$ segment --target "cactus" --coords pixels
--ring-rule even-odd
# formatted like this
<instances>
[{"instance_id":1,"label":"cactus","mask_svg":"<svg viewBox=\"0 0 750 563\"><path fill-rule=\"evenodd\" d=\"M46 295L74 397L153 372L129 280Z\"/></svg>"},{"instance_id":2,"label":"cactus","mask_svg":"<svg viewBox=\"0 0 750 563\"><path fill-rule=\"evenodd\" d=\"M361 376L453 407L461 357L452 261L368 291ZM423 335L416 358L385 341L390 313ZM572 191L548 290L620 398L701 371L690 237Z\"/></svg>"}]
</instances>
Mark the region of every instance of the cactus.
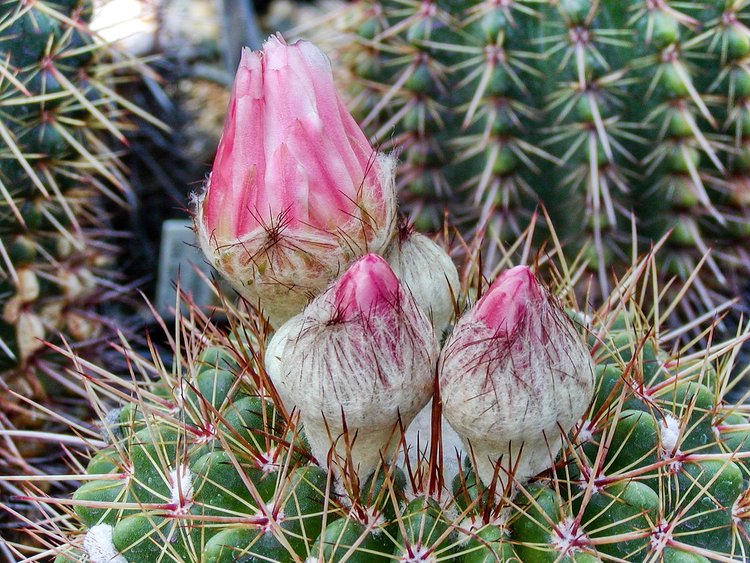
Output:
<instances>
[{"instance_id":1,"label":"cactus","mask_svg":"<svg viewBox=\"0 0 750 563\"><path fill-rule=\"evenodd\" d=\"M21 1L5 0L0 3L0 209L0 294L3 305L0 320L0 377L14 393L4 393L0 405L10 424L30 428L51 417L36 414L33 420L18 395L42 401L65 395L86 395L62 375L44 341L60 342L59 331L68 345L91 350L100 348L111 322L95 306L119 295L118 275L111 269L117 252L109 219L115 210L126 205L128 185L117 152L126 147L127 116L135 112L158 123L116 93L117 80L130 80L140 62L116 56L112 47L93 36L87 26L94 6L89 0ZM75 400L68 400L71 417L82 414Z\"/></svg>"},{"instance_id":2,"label":"cactus","mask_svg":"<svg viewBox=\"0 0 750 563\"><path fill-rule=\"evenodd\" d=\"M84 386L66 375L60 354L51 350L45 342L73 348L86 357L101 359L116 325L112 305L106 312L101 304L117 301L130 280L113 269L118 253L118 233L112 229L112 216L125 208L130 193L121 156L127 146L125 135L134 113L160 127L159 122L118 94L121 84L137 81L139 73L146 70L140 61L122 55L88 30L94 4L89 0L1 0L0 9L0 433L4 434L0 451L0 475L64 472L59 444L46 444L43 439L71 421L90 417ZM22 492L12 482L0 482L0 496L5 499ZM3 514L0 518L3 528L29 516ZM44 409L34 408L29 401L44 404ZM10 542L15 537L9 532L3 534Z\"/></svg>"},{"instance_id":3,"label":"cactus","mask_svg":"<svg viewBox=\"0 0 750 563\"><path fill-rule=\"evenodd\" d=\"M725 398L738 381L731 373L740 347L750 336L746 326L733 338L692 352L678 340L691 329L711 342L714 326L702 327L702 317L670 333L662 323L680 303L664 297L655 253L635 263L598 310L576 305L576 280L584 270L578 261L568 265L553 231L555 261L531 254L536 218L512 246L476 237L455 249L465 259L462 277L438 245L386 220L383 236L391 244L339 260L340 271L328 273L327 288L310 288L309 301L268 319L282 294L294 299L298 285L321 273L317 260L336 246L283 248L290 259L268 268L261 262L290 240L284 229L266 230L265 258L248 251L241 234L215 242L229 219L256 221L259 213L280 211L286 228L300 222L329 234L351 217L348 199L320 206L335 169L358 186L357 199L386 194L391 184L361 182L363 172L344 166L349 149L368 150L348 133L337 151L321 154L332 130L326 120L348 118L335 97L325 96L296 115L285 99L300 79L312 85L311 94L332 88L330 67L310 43L287 45L277 37L264 44L264 54L248 54L241 64L230 109L224 133L243 132L216 161L205 195L198 200L197 231L209 241L205 252L226 252L219 262L239 289L261 281L238 305L222 304L226 325L218 326L190 302L167 338L173 355L168 359L154 347L149 359L125 343L121 346L131 371L126 378L68 352L101 417L101 437L77 424L55 441L86 445L82 457L72 454L69 473L48 478L83 482L71 498L42 494L40 477L28 480L23 500L42 508L46 517L30 528L51 547L34 557L55 556L56 561L126 562L337 561L731 561L748 559L748 425L744 407ZM241 159L243 142L254 150L289 133L269 158ZM411 438L409 424L428 412L427 449ZM270 118L252 144L243 115ZM485 270L481 249L490 247L502 260ZM447 335L438 324L451 317L449 302L457 319ZM283 194L293 189L307 196L287 205ZM458 440L442 431L450 424Z\"/></svg>"},{"instance_id":4,"label":"cactus","mask_svg":"<svg viewBox=\"0 0 750 563\"><path fill-rule=\"evenodd\" d=\"M423 230L441 225L445 210L466 231L487 229L500 239L522 232L539 201L547 208L570 255L581 251L606 296L613 268L620 275L629 264L635 222L640 253L673 228L667 250L662 252L660 274L686 280L709 248L715 249L689 297L680 302L686 318L739 293L741 281L748 271L747 249L748 193L747 159L750 32L746 25L749 12L746 0L682 2L675 0L469 0L460 2L363 0L343 9L334 32L317 30L318 41L327 43L355 114L373 142L402 151L398 184L417 224Z\"/></svg>"},{"instance_id":5,"label":"cactus","mask_svg":"<svg viewBox=\"0 0 750 563\"><path fill-rule=\"evenodd\" d=\"M457 476L446 473L448 458L458 455L448 447L427 451L413 463L384 459L371 474L358 474L342 455L322 460L313 457L297 413L284 408L263 366L269 326L251 307L223 304L228 323L220 327L194 309L171 331L172 357L144 357L124 347L136 377L122 378L94 364L76 360L77 369L90 379L94 403L103 416L102 433L76 428L91 446L82 461L74 455L70 466L81 468L64 477L83 482L71 498L52 498L30 488L26 499L44 507L47 521L31 525L34 533L46 537L56 561L178 562L271 561L507 561L738 561L747 558L749 426L745 407L723 400L735 381L729 372L747 332L690 355L674 347L675 338L660 323L664 310L642 310L639 296L660 290L653 278L654 259L650 256L636 264L605 305L596 311L577 308L566 263L547 268L546 276L590 350L596 373L594 399L569 433L550 467L527 481L519 479L477 479L473 450L463 452ZM461 300L474 296L481 282L479 260L471 259L464 268ZM534 231L528 229L518 249L530 243ZM346 443L357 438L345 430L338 439ZM105 414L114 398L122 406ZM441 425L433 425L436 440Z\"/></svg>"}]
</instances>

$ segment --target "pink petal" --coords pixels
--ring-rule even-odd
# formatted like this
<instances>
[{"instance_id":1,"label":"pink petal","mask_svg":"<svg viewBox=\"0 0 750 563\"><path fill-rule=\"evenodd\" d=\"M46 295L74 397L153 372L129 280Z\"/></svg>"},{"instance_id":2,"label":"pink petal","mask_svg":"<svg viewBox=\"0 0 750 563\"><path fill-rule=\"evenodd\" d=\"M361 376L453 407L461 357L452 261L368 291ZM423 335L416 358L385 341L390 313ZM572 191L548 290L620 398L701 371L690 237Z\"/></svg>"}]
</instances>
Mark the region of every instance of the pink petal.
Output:
<instances>
[{"instance_id":1,"label":"pink petal","mask_svg":"<svg viewBox=\"0 0 750 563\"><path fill-rule=\"evenodd\" d=\"M271 226L296 227L307 220L308 197L309 193L308 178L303 168L290 152L286 144L282 143L270 157L265 181L266 189L259 192L257 201L258 221L267 227Z\"/></svg>"},{"instance_id":2,"label":"pink petal","mask_svg":"<svg viewBox=\"0 0 750 563\"><path fill-rule=\"evenodd\" d=\"M235 238L243 234L241 230L247 210L255 207L254 197L263 186L258 184L264 176L265 160L261 144L256 140L263 135L263 111L264 101L262 95L263 75L260 55L245 48L237 74L222 134L210 177L204 210L204 219L208 230L225 239Z\"/></svg>"},{"instance_id":3,"label":"pink petal","mask_svg":"<svg viewBox=\"0 0 750 563\"><path fill-rule=\"evenodd\" d=\"M533 311L544 298L543 290L530 269L526 266L517 266L500 274L487 291L477 303L473 311L474 317L484 323L487 327L496 329L503 332L510 332L516 324L527 316L528 312Z\"/></svg>"},{"instance_id":4,"label":"pink petal","mask_svg":"<svg viewBox=\"0 0 750 563\"><path fill-rule=\"evenodd\" d=\"M400 304L400 286L397 278L386 261L380 256L373 254L367 254L352 265L337 282L335 289L334 302L343 320L349 320L364 316L368 318L399 310Z\"/></svg>"},{"instance_id":5,"label":"pink petal","mask_svg":"<svg viewBox=\"0 0 750 563\"><path fill-rule=\"evenodd\" d=\"M285 224L296 228L335 231L358 215L362 189L370 190L368 201L377 201L384 197L374 162L374 151L337 93L328 58L312 44L302 41L288 47L280 36L272 36L265 42L262 53L245 50L236 76L224 129L210 178L203 210L207 230L224 239L235 239L250 233L260 225L276 224L283 215Z\"/></svg>"}]
</instances>

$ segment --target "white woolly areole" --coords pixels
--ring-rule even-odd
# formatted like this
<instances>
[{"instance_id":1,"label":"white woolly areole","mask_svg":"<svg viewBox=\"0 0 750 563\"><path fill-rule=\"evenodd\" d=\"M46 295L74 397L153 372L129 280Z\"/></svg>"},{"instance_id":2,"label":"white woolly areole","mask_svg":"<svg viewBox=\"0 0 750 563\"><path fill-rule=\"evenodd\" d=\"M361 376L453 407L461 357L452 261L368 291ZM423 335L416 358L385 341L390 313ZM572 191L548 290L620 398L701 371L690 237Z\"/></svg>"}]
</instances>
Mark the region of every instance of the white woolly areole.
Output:
<instances>
[{"instance_id":1,"label":"white woolly areole","mask_svg":"<svg viewBox=\"0 0 750 563\"><path fill-rule=\"evenodd\" d=\"M659 421L660 442L663 450L663 455L669 457L677 452L678 442L680 434L680 424L679 420L670 414L666 413L663 420Z\"/></svg>"},{"instance_id":2,"label":"white woolly areole","mask_svg":"<svg viewBox=\"0 0 750 563\"><path fill-rule=\"evenodd\" d=\"M20 358L24 359L29 357L36 351L44 346L44 340L46 332L41 317L25 310L18 315L19 316L15 323L16 325L16 340Z\"/></svg>"},{"instance_id":3,"label":"white woolly areole","mask_svg":"<svg viewBox=\"0 0 750 563\"><path fill-rule=\"evenodd\" d=\"M374 528L372 533L379 533L383 531L379 528L387 522L382 512L373 506L368 506L366 507L362 507L364 511L354 510L351 506L348 515L349 518L357 521L366 526Z\"/></svg>"},{"instance_id":4,"label":"white woolly areole","mask_svg":"<svg viewBox=\"0 0 750 563\"><path fill-rule=\"evenodd\" d=\"M413 547L411 556L407 554L399 558L398 561L402 563L437 563L438 560L434 553L430 551L430 547L426 546L421 546L419 547Z\"/></svg>"},{"instance_id":5,"label":"white woolly areole","mask_svg":"<svg viewBox=\"0 0 750 563\"><path fill-rule=\"evenodd\" d=\"M259 465L259 469L265 473L270 473L279 470L282 465L276 461L278 458L280 447L279 445L264 452L259 455L259 460L263 460ZM284 453L282 449L280 453Z\"/></svg>"},{"instance_id":6,"label":"white woolly areole","mask_svg":"<svg viewBox=\"0 0 750 563\"><path fill-rule=\"evenodd\" d=\"M475 456L478 475L487 486L491 483L497 461L501 459L498 475L499 487L506 487L511 472L519 483L551 467L563 444L561 432L567 433L586 412L594 394L594 369L588 348L571 320L544 291L544 299L529 304L515 326L509 328L509 333L494 331L475 316L476 307L462 316L442 350L439 362L439 374L444 415Z\"/></svg>"},{"instance_id":7,"label":"white woolly areole","mask_svg":"<svg viewBox=\"0 0 750 563\"><path fill-rule=\"evenodd\" d=\"M101 431L103 438L108 441L113 436L120 436L122 431L120 427L121 422L120 417L122 410L122 406L108 411L103 420Z\"/></svg>"},{"instance_id":8,"label":"white woolly areole","mask_svg":"<svg viewBox=\"0 0 750 563\"><path fill-rule=\"evenodd\" d=\"M721 431L720 427L723 421L715 416L712 422L712 429L714 437L716 441L721 441L722 437Z\"/></svg>"},{"instance_id":9,"label":"white woolly areole","mask_svg":"<svg viewBox=\"0 0 750 563\"><path fill-rule=\"evenodd\" d=\"M581 425L580 430L578 434L578 440L581 444L592 440L594 435L595 425L592 420L586 419Z\"/></svg>"},{"instance_id":10,"label":"white woolly areole","mask_svg":"<svg viewBox=\"0 0 750 563\"><path fill-rule=\"evenodd\" d=\"M176 400L175 401L175 407L171 412L180 412L184 409L186 396L190 390L190 386L185 378L180 378L179 383L173 387L173 396Z\"/></svg>"},{"instance_id":11,"label":"white woolly areole","mask_svg":"<svg viewBox=\"0 0 750 563\"><path fill-rule=\"evenodd\" d=\"M265 505L265 509L264 513L268 518L267 523L261 527L262 531L266 533L274 529L272 523L279 525L282 523L285 518L285 514L283 510L279 510L274 517L275 503L273 500Z\"/></svg>"},{"instance_id":12,"label":"white woolly areole","mask_svg":"<svg viewBox=\"0 0 750 563\"><path fill-rule=\"evenodd\" d=\"M412 293L416 301L432 321L437 337L441 336L454 314L454 298L458 295L460 283L457 269L449 255L433 241L424 235L414 232L404 241L395 240L384 257L398 278Z\"/></svg>"},{"instance_id":13,"label":"white woolly areole","mask_svg":"<svg viewBox=\"0 0 750 563\"><path fill-rule=\"evenodd\" d=\"M399 420L406 427L429 400L433 393L434 371L437 355L437 342L430 323L409 292L401 289L397 308L387 314L381 313L345 320L336 320L335 283L323 294L314 299L301 314L291 318L273 338L270 344L266 368L286 408L297 407L313 454L324 467L334 439L336 454L344 458L350 450L354 464L360 466L359 475L365 475L380 462L381 450L387 457L400 440ZM345 443L343 414L351 448Z\"/></svg>"},{"instance_id":14,"label":"white woolly areole","mask_svg":"<svg viewBox=\"0 0 750 563\"><path fill-rule=\"evenodd\" d=\"M113 526L106 524L99 524L92 527L85 535L83 541L83 547L89 558L90 563L129 563L126 559L118 553L113 544Z\"/></svg>"},{"instance_id":15,"label":"white woolly areole","mask_svg":"<svg viewBox=\"0 0 750 563\"><path fill-rule=\"evenodd\" d=\"M651 533L650 544L653 550L660 552L664 549L673 538L672 530L669 523L665 520L661 520L656 527Z\"/></svg>"},{"instance_id":16,"label":"white woolly areole","mask_svg":"<svg viewBox=\"0 0 750 563\"><path fill-rule=\"evenodd\" d=\"M562 554L568 554L572 551L578 551L580 547L589 542L588 537L582 531L574 518L569 517L558 523L550 536L550 542L553 547Z\"/></svg>"},{"instance_id":17,"label":"white woolly areole","mask_svg":"<svg viewBox=\"0 0 750 563\"><path fill-rule=\"evenodd\" d=\"M468 516L461 521L459 525L459 543L464 544L474 537L475 533L484 527L484 524L481 517L476 515Z\"/></svg>"},{"instance_id":18,"label":"white woolly areole","mask_svg":"<svg viewBox=\"0 0 750 563\"><path fill-rule=\"evenodd\" d=\"M173 505L180 507L190 506L193 500L194 490L192 480L192 473L187 465L183 465L178 469L174 469L169 471L170 493L170 500Z\"/></svg>"},{"instance_id":19,"label":"white woolly areole","mask_svg":"<svg viewBox=\"0 0 750 563\"><path fill-rule=\"evenodd\" d=\"M194 194L192 198L195 211L194 227L200 247L210 262L250 304L260 304L274 327L278 328L287 320L301 311L311 297L320 293L354 261L368 252L379 254L384 252L395 234L397 208L394 175L396 159L389 155L377 154L378 181L381 186L382 200L375 200L367 188L361 190L362 199L356 202L359 213L351 216L348 222L342 222L329 232L318 229L282 229L274 235L278 239L269 239L268 228L259 227L235 240L221 240L206 228L203 210L206 192Z\"/></svg>"},{"instance_id":20,"label":"white woolly areole","mask_svg":"<svg viewBox=\"0 0 750 563\"><path fill-rule=\"evenodd\" d=\"M573 320L577 323L583 326L588 329L590 329L593 323L593 315L586 313L582 311L575 311L572 316Z\"/></svg>"}]
</instances>

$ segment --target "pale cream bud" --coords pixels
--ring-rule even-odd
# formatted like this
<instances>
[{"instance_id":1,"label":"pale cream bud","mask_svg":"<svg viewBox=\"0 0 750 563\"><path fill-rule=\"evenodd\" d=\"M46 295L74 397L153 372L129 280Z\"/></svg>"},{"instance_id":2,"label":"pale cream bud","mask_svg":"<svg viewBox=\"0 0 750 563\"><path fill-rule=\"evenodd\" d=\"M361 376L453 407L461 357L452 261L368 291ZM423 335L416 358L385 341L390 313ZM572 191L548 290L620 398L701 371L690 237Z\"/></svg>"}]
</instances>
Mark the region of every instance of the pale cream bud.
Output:
<instances>
[{"instance_id":1,"label":"pale cream bud","mask_svg":"<svg viewBox=\"0 0 750 563\"><path fill-rule=\"evenodd\" d=\"M445 416L473 453L478 475L486 485L490 483L498 460L500 464L498 476L501 485L508 484L511 473L520 483L550 467L562 446L563 437L588 409L594 390L594 370L588 348L568 316L556 304L527 267L519 266L503 273L475 305L457 323L441 354L439 376Z\"/></svg>"},{"instance_id":2,"label":"pale cream bud","mask_svg":"<svg viewBox=\"0 0 750 563\"><path fill-rule=\"evenodd\" d=\"M312 301L301 314L294 317L283 326L270 343L266 359L267 371L288 409L298 408L313 455L325 466L332 445L338 457L350 456L360 476L370 473L382 456L389 457L400 438L399 418L405 428L432 396L437 345L430 323L409 292L404 290L388 265L380 256L369 254L358 261L324 293ZM342 436L345 425L347 430L350 449Z\"/></svg>"}]
</instances>

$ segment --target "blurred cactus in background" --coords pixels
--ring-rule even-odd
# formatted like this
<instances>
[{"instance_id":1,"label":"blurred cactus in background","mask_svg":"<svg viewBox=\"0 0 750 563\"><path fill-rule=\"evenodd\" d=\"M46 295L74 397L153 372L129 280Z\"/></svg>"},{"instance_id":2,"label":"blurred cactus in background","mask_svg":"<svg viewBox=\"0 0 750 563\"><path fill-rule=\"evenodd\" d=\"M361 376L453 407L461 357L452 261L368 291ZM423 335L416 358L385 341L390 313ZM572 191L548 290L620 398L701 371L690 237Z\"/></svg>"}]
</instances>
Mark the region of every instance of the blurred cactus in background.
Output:
<instances>
[{"instance_id":1,"label":"blurred cactus in background","mask_svg":"<svg viewBox=\"0 0 750 563\"><path fill-rule=\"evenodd\" d=\"M465 0L457 2L396 0L362 0L344 8L313 33L328 44L355 113L374 142L400 152L399 187L414 220L423 230L440 226L446 209L452 222L466 231L487 230L491 237L510 238L524 228L539 201L546 206L570 257L581 251L606 296L612 273L630 264L634 237L641 252L673 228L658 274L686 281L709 248L714 248L680 311L686 318L739 293L750 269L748 228L748 145L750 117L750 32L746 25L750 10L745 0L670 1L666 0Z\"/></svg>"},{"instance_id":2,"label":"blurred cactus in background","mask_svg":"<svg viewBox=\"0 0 750 563\"><path fill-rule=\"evenodd\" d=\"M74 420L89 413L82 383L73 383L61 365L59 353L53 352L44 343L51 342L99 357L108 346L104 343L114 335L118 320L100 306L118 300L128 278L113 268L122 235L111 227L112 214L128 205L127 171L119 159L128 147L125 134L130 127L130 116L135 114L154 123L159 122L117 93L122 84L133 80L145 67L136 59L118 53L88 29L94 8L89 0L24 1L4 0L0 3L0 380L0 428L8 430L0 447L0 473L34 473L33 465L49 467L62 452L40 448L40 443L23 432L52 428L63 420ZM32 410L28 403L33 400L47 406L49 410ZM23 429L17 436L8 429Z\"/></svg>"}]
</instances>

